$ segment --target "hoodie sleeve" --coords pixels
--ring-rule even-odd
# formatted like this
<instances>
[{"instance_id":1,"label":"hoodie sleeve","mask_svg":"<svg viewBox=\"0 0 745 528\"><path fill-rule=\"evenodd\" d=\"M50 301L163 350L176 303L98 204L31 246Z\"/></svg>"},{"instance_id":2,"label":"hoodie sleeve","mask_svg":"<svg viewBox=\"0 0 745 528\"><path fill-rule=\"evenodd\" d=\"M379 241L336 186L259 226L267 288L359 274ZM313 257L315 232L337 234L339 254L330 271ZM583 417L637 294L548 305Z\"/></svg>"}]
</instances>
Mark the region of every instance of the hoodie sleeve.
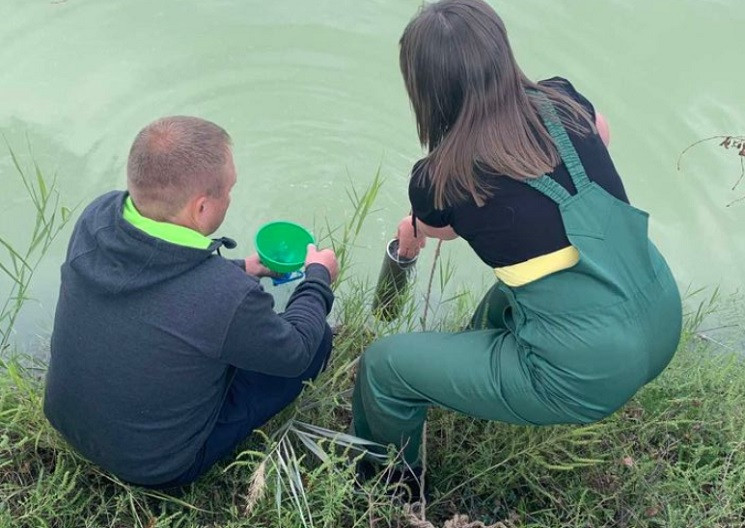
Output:
<instances>
[{"instance_id":1,"label":"hoodie sleeve","mask_svg":"<svg viewBox=\"0 0 745 528\"><path fill-rule=\"evenodd\" d=\"M246 264L245 259L228 259L229 261L237 266L242 270L245 272L246 270Z\"/></svg>"},{"instance_id":2,"label":"hoodie sleeve","mask_svg":"<svg viewBox=\"0 0 745 528\"><path fill-rule=\"evenodd\" d=\"M297 377L307 369L318 350L326 329L326 318L332 307L334 296L329 286L330 276L326 268L318 264L312 264L306 270L306 278L296 289L288 302L285 313L277 314L274 310L274 299L259 286L251 289L237 309L228 331L221 355L222 360L238 368L281 377Z\"/></svg>"}]
</instances>

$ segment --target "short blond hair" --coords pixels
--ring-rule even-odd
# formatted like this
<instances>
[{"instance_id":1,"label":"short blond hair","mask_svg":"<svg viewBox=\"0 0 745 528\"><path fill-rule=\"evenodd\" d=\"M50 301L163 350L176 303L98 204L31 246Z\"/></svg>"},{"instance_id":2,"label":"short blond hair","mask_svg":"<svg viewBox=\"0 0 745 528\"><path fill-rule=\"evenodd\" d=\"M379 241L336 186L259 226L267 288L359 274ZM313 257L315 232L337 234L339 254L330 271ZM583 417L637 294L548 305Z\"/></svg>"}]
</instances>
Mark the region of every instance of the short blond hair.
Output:
<instances>
[{"instance_id":1,"label":"short blond hair","mask_svg":"<svg viewBox=\"0 0 745 528\"><path fill-rule=\"evenodd\" d=\"M178 213L195 193L206 193L213 196L221 194L225 184L225 168L230 154L231 138L223 128L211 122L197 117L171 116L159 119L143 128L136 137L130 150L127 166L128 189L136 205L155 211L165 216Z\"/></svg>"}]
</instances>

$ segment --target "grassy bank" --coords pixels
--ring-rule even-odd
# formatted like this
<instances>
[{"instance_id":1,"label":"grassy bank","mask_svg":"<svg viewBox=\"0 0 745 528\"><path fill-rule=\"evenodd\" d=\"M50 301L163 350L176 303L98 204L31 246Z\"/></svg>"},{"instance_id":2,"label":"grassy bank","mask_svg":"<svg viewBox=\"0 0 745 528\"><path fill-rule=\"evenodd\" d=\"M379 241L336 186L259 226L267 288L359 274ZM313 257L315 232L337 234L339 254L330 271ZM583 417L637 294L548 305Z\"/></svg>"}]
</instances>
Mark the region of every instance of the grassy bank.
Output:
<instances>
[{"instance_id":1,"label":"grassy bank","mask_svg":"<svg viewBox=\"0 0 745 528\"><path fill-rule=\"evenodd\" d=\"M590 427L527 428L474 420L446 412L432 411L428 431L428 477L435 492L425 514L435 527L457 514L469 514L472 520L513 527L618 526L732 527L745 525L745 371L736 357L713 353L688 327L678 354L668 369L614 416ZM13 362L4 364L0 378L0 526L26 527L47 526L231 527L288 526L410 526L405 510L383 497L382 483L354 486L352 468L340 447L303 423L343 432L349 422L349 405L345 392L352 384L353 362L370 337L369 332L347 326L337 341L333 365L313 386L308 388L299 404L263 428L264 432L280 431L271 439L255 434L235 463L221 465L176 500L122 484L75 455L49 426L42 415L42 382ZM345 302L341 317L355 316L360 299Z\"/></svg>"},{"instance_id":2,"label":"grassy bank","mask_svg":"<svg viewBox=\"0 0 745 528\"><path fill-rule=\"evenodd\" d=\"M426 444L427 476L434 495L427 506L413 511L386 498L384 481L355 485L352 458L360 452L356 439L344 435L350 420L349 393L353 383L356 359L373 337L425 326L452 329L461 328L475 302L474 296L449 291L453 267L443 260L428 270L424 295L412 295L400 319L388 326L370 318L371 288L347 273L334 315L341 329L329 369L305 391L299 401L249 439L237 459L221 464L177 499L124 484L77 456L45 421L42 411L43 381L27 359L10 359L12 324L26 299L33 272L70 212L59 206L54 185L46 184L38 166L28 175L12 157L38 214L27 249L14 249L0 238L8 257L2 269L12 280L9 298L0 313L0 527L301 527L475 527L479 526L522 527L733 527L745 525L745 372L738 357L708 348L715 345L696 337L695 331L710 310L706 307L689 315L679 351L669 368L615 415L593 426L532 428L485 422L437 410L431 411ZM334 246L344 270L350 270L350 251L382 183L378 177L363 193L350 192L352 212L348 224L335 230L328 227L321 243ZM442 303L425 309L415 298L430 299L433 286ZM427 311L437 323L426 323Z\"/></svg>"}]
</instances>

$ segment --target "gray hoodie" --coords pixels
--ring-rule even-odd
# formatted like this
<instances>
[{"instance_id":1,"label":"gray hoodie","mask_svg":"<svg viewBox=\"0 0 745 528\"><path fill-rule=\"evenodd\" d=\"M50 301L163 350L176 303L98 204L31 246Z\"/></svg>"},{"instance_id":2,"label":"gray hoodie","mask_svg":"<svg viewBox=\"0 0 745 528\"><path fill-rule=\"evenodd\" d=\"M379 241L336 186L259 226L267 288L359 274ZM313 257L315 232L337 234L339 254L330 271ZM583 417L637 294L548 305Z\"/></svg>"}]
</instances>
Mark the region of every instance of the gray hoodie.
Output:
<instances>
[{"instance_id":1,"label":"gray hoodie","mask_svg":"<svg viewBox=\"0 0 745 528\"><path fill-rule=\"evenodd\" d=\"M171 481L189 468L213 427L235 368L250 370L280 377L297 377L309 366L320 345L333 301L328 271L322 265L311 265L289 301L285 313L276 315L272 297L262 289L257 279L246 274L239 261L228 260L215 253L227 240L219 238L206 251L178 245L153 237L129 224L122 216L126 192L112 192L101 196L87 207L75 227L61 271L61 285L52 338L44 408L48 420L85 457L128 482L150 485Z\"/></svg>"}]
</instances>

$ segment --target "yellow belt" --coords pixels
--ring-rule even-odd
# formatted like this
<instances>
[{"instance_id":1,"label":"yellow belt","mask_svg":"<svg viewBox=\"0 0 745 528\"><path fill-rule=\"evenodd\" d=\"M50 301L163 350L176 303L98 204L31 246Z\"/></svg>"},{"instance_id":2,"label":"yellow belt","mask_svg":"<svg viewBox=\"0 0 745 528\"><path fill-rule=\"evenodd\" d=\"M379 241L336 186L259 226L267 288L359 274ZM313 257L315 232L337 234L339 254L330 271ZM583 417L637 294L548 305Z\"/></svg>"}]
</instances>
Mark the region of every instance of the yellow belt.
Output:
<instances>
[{"instance_id":1,"label":"yellow belt","mask_svg":"<svg viewBox=\"0 0 745 528\"><path fill-rule=\"evenodd\" d=\"M516 287L524 285L537 280L551 274L575 266L579 261L579 252L572 246L568 246L560 250L533 258L523 262L508 266L496 268L494 270L495 274L499 280L511 287Z\"/></svg>"}]
</instances>

